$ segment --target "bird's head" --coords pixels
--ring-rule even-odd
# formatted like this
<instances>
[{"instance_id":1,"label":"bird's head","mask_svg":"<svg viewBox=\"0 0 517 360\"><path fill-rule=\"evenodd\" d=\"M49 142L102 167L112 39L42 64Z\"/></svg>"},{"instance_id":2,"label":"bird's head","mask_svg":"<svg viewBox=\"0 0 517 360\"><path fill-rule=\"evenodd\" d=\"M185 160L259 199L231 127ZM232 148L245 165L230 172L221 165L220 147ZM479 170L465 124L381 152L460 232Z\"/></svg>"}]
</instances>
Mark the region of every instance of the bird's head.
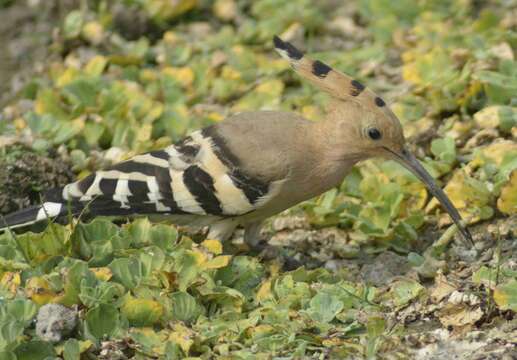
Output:
<instances>
[{"instance_id":1,"label":"bird's head","mask_svg":"<svg viewBox=\"0 0 517 360\"><path fill-rule=\"evenodd\" d=\"M327 116L332 125L337 138L344 139L341 146L346 146L346 151L353 154L357 159L364 159L372 157L383 157L397 161L416 175L426 186L431 194L437 198L451 217L466 240L473 244L471 235L462 223L461 217L457 210L443 191L436 183L432 177L408 149L400 121L387 105L384 100L358 81L332 68L319 60L311 60L291 44L275 36L274 41L275 48L281 56L288 60L295 71L300 75L331 95L333 100L329 107Z\"/></svg>"}]
</instances>

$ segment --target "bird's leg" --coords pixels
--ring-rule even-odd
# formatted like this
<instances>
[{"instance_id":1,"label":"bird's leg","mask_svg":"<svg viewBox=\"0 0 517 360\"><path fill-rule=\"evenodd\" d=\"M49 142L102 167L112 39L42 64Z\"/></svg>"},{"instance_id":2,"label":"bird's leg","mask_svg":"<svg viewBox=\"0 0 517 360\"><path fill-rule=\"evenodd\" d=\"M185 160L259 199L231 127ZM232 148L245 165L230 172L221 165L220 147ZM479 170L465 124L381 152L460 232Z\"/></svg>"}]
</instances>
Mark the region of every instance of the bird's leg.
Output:
<instances>
[{"instance_id":1,"label":"bird's leg","mask_svg":"<svg viewBox=\"0 0 517 360\"><path fill-rule=\"evenodd\" d=\"M252 251L258 251L260 257L265 260L280 259L285 270L293 270L302 265L295 259L287 255L286 250L280 247L268 244L266 240L260 237L260 232L263 222L261 221L246 224L244 230L244 242L250 247Z\"/></svg>"},{"instance_id":2,"label":"bird's leg","mask_svg":"<svg viewBox=\"0 0 517 360\"><path fill-rule=\"evenodd\" d=\"M260 232L262 225L262 221L255 221L257 222L250 223L245 225L244 230L244 241L250 248L254 249L258 249L262 246L260 246L261 241Z\"/></svg>"},{"instance_id":3,"label":"bird's leg","mask_svg":"<svg viewBox=\"0 0 517 360\"><path fill-rule=\"evenodd\" d=\"M238 224L234 219L225 219L220 221L216 222L209 227L209 231L207 237L209 239L219 240L219 241L223 242L229 238L232 234Z\"/></svg>"}]
</instances>

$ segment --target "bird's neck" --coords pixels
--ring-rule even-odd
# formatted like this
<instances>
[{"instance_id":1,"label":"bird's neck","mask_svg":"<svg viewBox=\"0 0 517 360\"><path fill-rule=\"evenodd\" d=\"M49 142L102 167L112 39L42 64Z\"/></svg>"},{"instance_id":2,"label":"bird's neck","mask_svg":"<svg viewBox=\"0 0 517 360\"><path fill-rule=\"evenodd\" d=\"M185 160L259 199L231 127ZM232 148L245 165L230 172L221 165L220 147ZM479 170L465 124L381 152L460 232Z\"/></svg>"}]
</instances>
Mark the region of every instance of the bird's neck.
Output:
<instances>
[{"instance_id":1,"label":"bird's neck","mask_svg":"<svg viewBox=\"0 0 517 360\"><path fill-rule=\"evenodd\" d=\"M352 124L349 126L344 126L343 123L329 116L326 119L313 123L313 132L315 135L313 138L314 148L318 149L320 158L325 159L324 166L335 166L336 163L340 163L347 168L367 157L358 144L357 133Z\"/></svg>"},{"instance_id":2,"label":"bird's neck","mask_svg":"<svg viewBox=\"0 0 517 360\"><path fill-rule=\"evenodd\" d=\"M337 125L329 120L322 120L324 121L312 122L307 132L309 139L306 139L305 144L311 144L304 153L304 159L303 174L297 174L299 179L302 177L311 189L304 189L315 196L332 188L340 185L346 175L356 163L362 159L360 155L357 155L352 145L347 146L347 139L339 138Z\"/></svg>"}]
</instances>

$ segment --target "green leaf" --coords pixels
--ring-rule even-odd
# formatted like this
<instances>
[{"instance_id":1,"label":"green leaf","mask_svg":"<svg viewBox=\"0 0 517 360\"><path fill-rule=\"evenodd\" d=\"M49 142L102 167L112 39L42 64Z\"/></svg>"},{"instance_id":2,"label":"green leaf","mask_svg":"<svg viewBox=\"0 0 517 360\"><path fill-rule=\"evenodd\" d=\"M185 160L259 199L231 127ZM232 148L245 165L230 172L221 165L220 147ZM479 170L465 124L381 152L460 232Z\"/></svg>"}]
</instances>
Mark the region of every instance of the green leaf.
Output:
<instances>
[{"instance_id":1,"label":"green leaf","mask_svg":"<svg viewBox=\"0 0 517 360\"><path fill-rule=\"evenodd\" d=\"M216 274L215 279L225 286L233 287L247 297L251 297L255 289L261 282L265 274L265 270L262 264L255 258L243 256L237 256L232 259L232 261L230 265L218 270Z\"/></svg>"},{"instance_id":2,"label":"green leaf","mask_svg":"<svg viewBox=\"0 0 517 360\"><path fill-rule=\"evenodd\" d=\"M24 253L26 258L34 265L40 264L49 258L58 255L65 255L67 252L67 245L65 245L67 239L69 235L69 230L62 226L56 225L49 225L42 234L35 234L30 232L22 234L16 236L16 240Z\"/></svg>"},{"instance_id":3,"label":"green leaf","mask_svg":"<svg viewBox=\"0 0 517 360\"><path fill-rule=\"evenodd\" d=\"M191 252L182 250L174 252L172 255L175 260L174 263L174 269L178 274L178 289L181 291L186 291L189 286L193 283L200 272L200 269L197 263L197 259L195 255Z\"/></svg>"},{"instance_id":4,"label":"green leaf","mask_svg":"<svg viewBox=\"0 0 517 360\"><path fill-rule=\"evenodd\" d=\"M128 289L133 289L137 287L140 283L145 275L143 266L140 260L132 258L119 258L112 261L109 265L109 267L113 273L113 279L123 285Z\"/></svg>"},{"instance_id":5,"label":"green leaf","mask_svg":"<svg viewBox=\"0 0 517 360\"><path fill-rule=\"evenodd\" d=\"M23 323L26 328L30 324L37 312L37 308L35 304L31 300L23 299L17 299L8 302L4 309L0 309L0 313L4 312L14 317L18 321Z\"/></svg>"},{"instance_id":6,"label":"green leaf","mask_svg":"<svg viewBox=\"0 0 517 360\"><path fill-rule=\"evenodd\" d=\"M80 358L80 354L81 354L79 341L76 339L69 339L65 342L64 346L63 355L64 360L79 360Z\"/></svg>"},{"instance_id":7,"label":"green leaf","mask_svg":"<svg viewBox=\"0 0 517 360\"><path fill-rule=\"evenodd\" d=\"M163 336L155 331L150 327L143 328L132 328L129 335L133 341L141 347L143 351L149 354L156 355L163 355L164 347L163 340Z\"/></svg>"},{"instance_id":8,"label":"green leaf","mask_svg":"<svg viewBox=\"0 0 517 360\"><path fill-rule=\"evenodd\" d=\"M512 98L514 98L517 91L517 82L515 74L507 75L503 73L493 71L483 70L476 73L476 77L484 84L484 88L491 103L498 104L508 104ZM514 61L513 63L514 69L516 64Z\"/></svg>"},{"instance_id":9,"label":"green leaf","mask_svg":"<svg viewBox=\"0 0 517 360\"><path fill-rule=\"evenodd\" d=\"M482 266L482 267L472 274L472 281L476 284L482 284L492 289L496 286L497 270L495 269L491 269L486 266Z\"/></svg>"},{"instance_id":10,"label":"green leaf","mask_svg":"<svg viewBox=\"0 0 517 360\"><path fill-rule=\"evenodd\" d=\"M171 295L172 305L172 317L174 320L178 320L186 322L194 322L197 318L202 312L201 306L197 303L196 299L189 294L185 292L176 292Z\"/></svg>"},{"instance_id":11,"label":"green leaf","mask_svg":"<svg viewBox=\"0 0 517 360\"><path fill-rule=\"evenodd\" d=\"M155 246L150 246L145 248L144 248L140 254L139 259L142 265L144 275L145 274L149 274L153 272L162 268L165 263L165 255L163 251L159 247Z\"/></svg>"},{"instance_id":12,"label":"green leaf","mask_svg":"<svg viewBox=\"0 0 517 360\"><path fill-rule=\"evenodd\" d=\"M48 357L53 357L57 356L51 343L37 340L32 340L34 341L25 342L19 345L14 351L17 357L17 360L44 360Z\"/></svg>"},{"instance_id":13,"label":"green leaf","mask_svg":"<svg viewBox=\"0 0 517 360\"><path fill-rule=\"evenodd\" d=\"M336 315L343 309L344 305L342 301L340 301L338 297L327 293L319 293L313 297L310 302L309 305L308 313L313 320L319 322L328 323L333 320Z\"/></svg>"},{"instance_id":14,"label":"green leaf","mask_svg":"<svg viewBox=\"0 0 517 360\"><path fill-rule=\"evenodd\" d=\"M2 322L0 325L0 351L8 350L12 350L13 346L16 345L17 340L22 334L24 330L23 323L19 322L14 317L10 316L7 318L3 316Z\"/></svg>"},{"instance_id":15,"label":"green leaf","mask_svg":"<svg viewBox=\"0 0 517 360\"><path fill-rule=\"evenodd\" d=\"M97 96L100 89L100 82L94 79L88 78L84 78L82 79L78 79L66 85L63 89L63 94L74 107L83 109L86 108L94 108L97 104Z\"/></svg>"},{"instance_id":16,"label":"green leaf","mask_svg":"<svg viewBox=\"0 0 517 360\"><path fill-rule=\"evenodd\" d=\"M64 21L63 30L64 33L67 38L75 38L80 34L84 20L82 11L77 10L69 12Z\"/></svg>"},{"instance_id":17,"label":"green leaf","mask_svg":"<svg viewBox=\"0 0 517 360\"><path fill-rule=\"evenodd\" d=\"M85 320L85 324L88 332L98 340L111 337L117 330L120 324L120 318L118 310L114 306L107 304L100 304L93 308L86 313Z\"/></svg>"},{"instance_id":18,"label":"green leaf","mask_svg":"<svg viewBox=\"0 0 517 360\"><path fill-rule=\"evenodd\" d=\"M161 225L161 227L156 229L147 218L142 218L136 220L130 224L127 228L132 240L134 246L141 247L150 245L152 241L157 241L157 237L163 234L172 235L164 229L165 225Z\"/></svg>"},{"instance_id":19,"label":"green leaf","mask_svg":"<svg viewBox=\"0 0 517 360\"><path fill-rule=\"evenodd\" d=\"M87 285L94 286L97 282L94 274L89 270L88 266L85 262L78 260L73 260L66 263L66 280L64 284L64 293L61 297L59 302L66 306L72 306L78 302L81 289L81 286Z\"/></svg>"},{"instance_id":20,"label":"green leaf","mask_svg":"<svg viewBox=\"0 0 517 360\"><path fill-rule=\"evenodd\" d=\"M390 292L395 305L398 306L402 306L407 304L414 299L422 294L426 290L423 286L417 282L412 280L400 280L392 284Z\"/></svg>"},{"instance_id":21,"label":"green leaf","mask_svg":"<svg viewBox=\"0 0 517 360\"><path fill-rule=\"evenodd\" d=\"M120 298L124 294L125 290L123 286L119 284L110 282L100 281L98 283L92 286L86 282L81 282L81 286L79 296L79 298L83 304L89 308L93 307L99 304L109 304L113 302L116 298Z\"/></svg>"},{"instance_id":22,"label":"green leaf","mask_svg":"<svg viewBox=\"0 0 517 360\"><path fill-rule=\"evenodd\" d=\"M111 240L119 231L118 227L109 221L98 218L87 224L80 223L76 225L70 239L74 253L78 256L87 261L93 266L104 266L112 260L113 244Z\"/></svg>"},{"instance_id":23,"label":"green leaf","mask_svg":"<svg viewBox=\"0 0 517 360\"><path fill-rule=\"evenodd\" d=\"M17 360L16 354L10 351L8 352L0 351L0 360Z\"/></svg>"},{"instance_id":24,"label":"green leaf","mask_svg":"<svg viewBox=\"0 0 517 360\"><path fill-rule=\"evenodd\" d=\"M437 139L433 140L431 144L431 151L435 157L449 164L455 163L456 157L456 149L454 139L448 137Z\"/></svg>"}]
</instances>

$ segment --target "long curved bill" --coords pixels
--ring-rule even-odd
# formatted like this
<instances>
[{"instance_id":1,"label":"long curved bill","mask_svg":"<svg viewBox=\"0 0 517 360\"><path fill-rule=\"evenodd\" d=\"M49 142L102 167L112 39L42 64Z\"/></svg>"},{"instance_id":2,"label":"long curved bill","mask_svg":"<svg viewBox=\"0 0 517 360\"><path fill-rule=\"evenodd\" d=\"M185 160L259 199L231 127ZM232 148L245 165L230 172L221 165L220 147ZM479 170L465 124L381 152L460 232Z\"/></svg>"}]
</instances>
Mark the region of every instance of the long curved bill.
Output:
<instances>
[{"instance_id":1,"label":"long curved bill","mask_svg":"<svg viewBox=\"0 0 517 360\"><path fill-rule=\"evenodd\" d=\"M471 235L467 228L463 225L461 216L458 211L444 192L436 183L432 177L411 152L404 148L401 154L398 154L390 150L390 152L395 155L397 161L399 162L415 174L426 186L432 195L438 200L448 213L456 225L463 237L474 247L474 243Z\"/></svg>"}]
</instances>

